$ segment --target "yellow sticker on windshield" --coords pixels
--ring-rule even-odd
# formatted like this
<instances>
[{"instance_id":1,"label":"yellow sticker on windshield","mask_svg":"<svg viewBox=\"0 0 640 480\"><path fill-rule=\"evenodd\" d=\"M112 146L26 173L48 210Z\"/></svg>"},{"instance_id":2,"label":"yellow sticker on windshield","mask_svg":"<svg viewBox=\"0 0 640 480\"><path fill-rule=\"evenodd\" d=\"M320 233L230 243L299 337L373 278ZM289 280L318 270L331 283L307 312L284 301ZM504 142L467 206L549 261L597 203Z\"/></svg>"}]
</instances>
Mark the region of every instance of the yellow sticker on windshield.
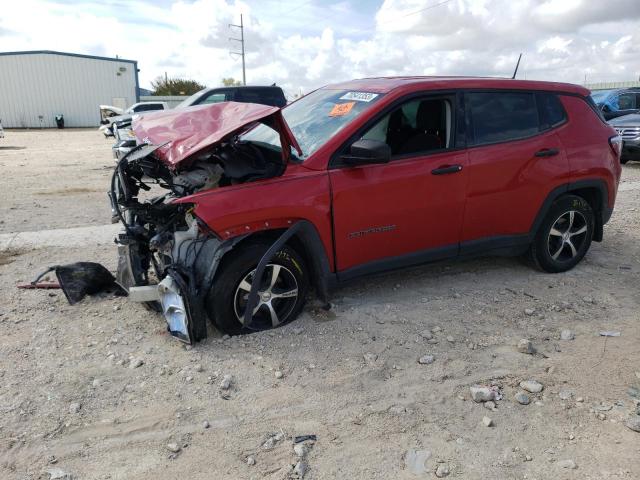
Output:
<instances>
[{"instance_id":1,"label":"yellow sticker on windshield","mask_svg":"<svg viewBox=\"0 0 640 480\"><path fill-rule=\"evenodd\" d=\"M348 114L352 109L355 104L355 102L351 101L353 102L350 102L339 104L334 105L332 109L329 114L330 117L343 116Z\"/></svg>"}]
</instances>

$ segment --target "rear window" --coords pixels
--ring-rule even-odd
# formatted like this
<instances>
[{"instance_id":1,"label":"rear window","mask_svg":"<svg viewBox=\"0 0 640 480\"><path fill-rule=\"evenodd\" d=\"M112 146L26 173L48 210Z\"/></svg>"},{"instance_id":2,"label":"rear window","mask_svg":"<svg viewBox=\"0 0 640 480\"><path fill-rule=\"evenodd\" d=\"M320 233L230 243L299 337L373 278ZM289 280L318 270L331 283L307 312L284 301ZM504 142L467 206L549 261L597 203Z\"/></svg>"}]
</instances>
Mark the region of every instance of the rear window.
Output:
<instances>
[{"instance_id":1,"label":"rear window","mask_svg":"<svg viewBox=\"0 0 640 480\"><path fill-rule=\"evenodd\" d=\"M470 125L472 133L472 145L479 145L500 142L522 138L534 135L539 132L539 117L534 94L527 92L478 92L465 94L465 102L470 113Z\"/></svg>"}]
</instances>

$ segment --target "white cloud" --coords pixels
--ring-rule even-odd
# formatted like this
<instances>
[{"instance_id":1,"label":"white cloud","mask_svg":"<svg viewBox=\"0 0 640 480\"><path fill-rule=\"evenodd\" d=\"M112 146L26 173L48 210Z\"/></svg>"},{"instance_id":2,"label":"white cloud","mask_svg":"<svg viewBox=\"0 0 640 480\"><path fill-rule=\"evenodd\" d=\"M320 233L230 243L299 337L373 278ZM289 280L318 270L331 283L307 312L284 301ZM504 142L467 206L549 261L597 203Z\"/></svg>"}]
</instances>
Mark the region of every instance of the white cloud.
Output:
<instances>
[{"instance_id":1,"label":"white cloud","mask_svg":"<svg viewBox=\"0 0 640 480\"><path fill-rule=\"evenodd\" d=\"M400 75L511 75L519 52L524 53L519 75L527 78L579 82L588 74L589 80L630 80L640 77L640 0L611 0L605 3L582 0L386 0L377 5L343 0L329 3L318 0L244 0L164 0L161 5L152 1L135 0L115 5L109 2L60 0L20 0L4 11L0 23L0 39L3 50L49 49L138 59L142 87L162 73L193 78L212 86L218 85L223 77L241 78L241 62L228 53L239 45L227 39L239 33L229 28L228 23L238 23L240 12L244 15L247 58L247 81L252 84L279 83L291 95L301 89L305 92L325 84L363 76Z\"/></svg>"}]
</instances>

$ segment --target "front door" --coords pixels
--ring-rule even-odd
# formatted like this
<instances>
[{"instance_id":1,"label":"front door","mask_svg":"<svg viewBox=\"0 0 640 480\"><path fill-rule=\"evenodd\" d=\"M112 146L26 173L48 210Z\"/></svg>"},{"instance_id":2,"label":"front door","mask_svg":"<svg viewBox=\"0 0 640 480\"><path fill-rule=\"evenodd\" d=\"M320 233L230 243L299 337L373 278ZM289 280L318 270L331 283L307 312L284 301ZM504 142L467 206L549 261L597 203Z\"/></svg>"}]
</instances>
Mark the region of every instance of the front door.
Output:
<instances>
[{"instance_id":1,"label":"front door","mask_svg":"<svg viewBox=\"0 0 640 480\"><path fill-rule=\"evenodd\" d=\"M455 149L456 96L426 96L412 99L399 104L362 133L359 138L382 140L391 147L392 157L389 163L352 167L339 165L330 170L332 194L336 261L337 269L342 278L367 272L388 269L456 255L464 210L467 155L464 149Z\"/></svg>"}]
</instances>

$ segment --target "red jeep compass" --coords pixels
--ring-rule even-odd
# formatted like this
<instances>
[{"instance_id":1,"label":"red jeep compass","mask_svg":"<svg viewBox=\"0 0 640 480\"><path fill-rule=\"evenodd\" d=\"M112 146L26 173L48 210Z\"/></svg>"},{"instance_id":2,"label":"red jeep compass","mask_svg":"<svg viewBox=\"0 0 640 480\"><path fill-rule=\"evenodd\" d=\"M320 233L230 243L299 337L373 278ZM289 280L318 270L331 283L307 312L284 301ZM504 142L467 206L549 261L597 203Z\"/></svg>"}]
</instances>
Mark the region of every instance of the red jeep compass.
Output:
<instances>
[{"instance_id":1,"label":"red jeep compass","mask_svg":"<svg viewBox=\"0 0 640 480\"><path fill-rule=\"evenodd\" d=\"M603 227L612 214L620 175L620 137L600 117L585 88L567 84L501 79L408 77L363 79L321 88L284 108L229 102L144 115L133 124L139 145L116 166L110 192L114 216L125 225L119 239L119 281L129 289L130 297L164 313L170 333L189 343L205 337L207 317L221 330L233 334L273 328L292 320L301 311L310 286L326 304L331 286L361 275L458 256L528 254L535 265L546 272L563 272L575 266L586 253L592 240L602 241Z\"/></svg>"}]
</instances>

